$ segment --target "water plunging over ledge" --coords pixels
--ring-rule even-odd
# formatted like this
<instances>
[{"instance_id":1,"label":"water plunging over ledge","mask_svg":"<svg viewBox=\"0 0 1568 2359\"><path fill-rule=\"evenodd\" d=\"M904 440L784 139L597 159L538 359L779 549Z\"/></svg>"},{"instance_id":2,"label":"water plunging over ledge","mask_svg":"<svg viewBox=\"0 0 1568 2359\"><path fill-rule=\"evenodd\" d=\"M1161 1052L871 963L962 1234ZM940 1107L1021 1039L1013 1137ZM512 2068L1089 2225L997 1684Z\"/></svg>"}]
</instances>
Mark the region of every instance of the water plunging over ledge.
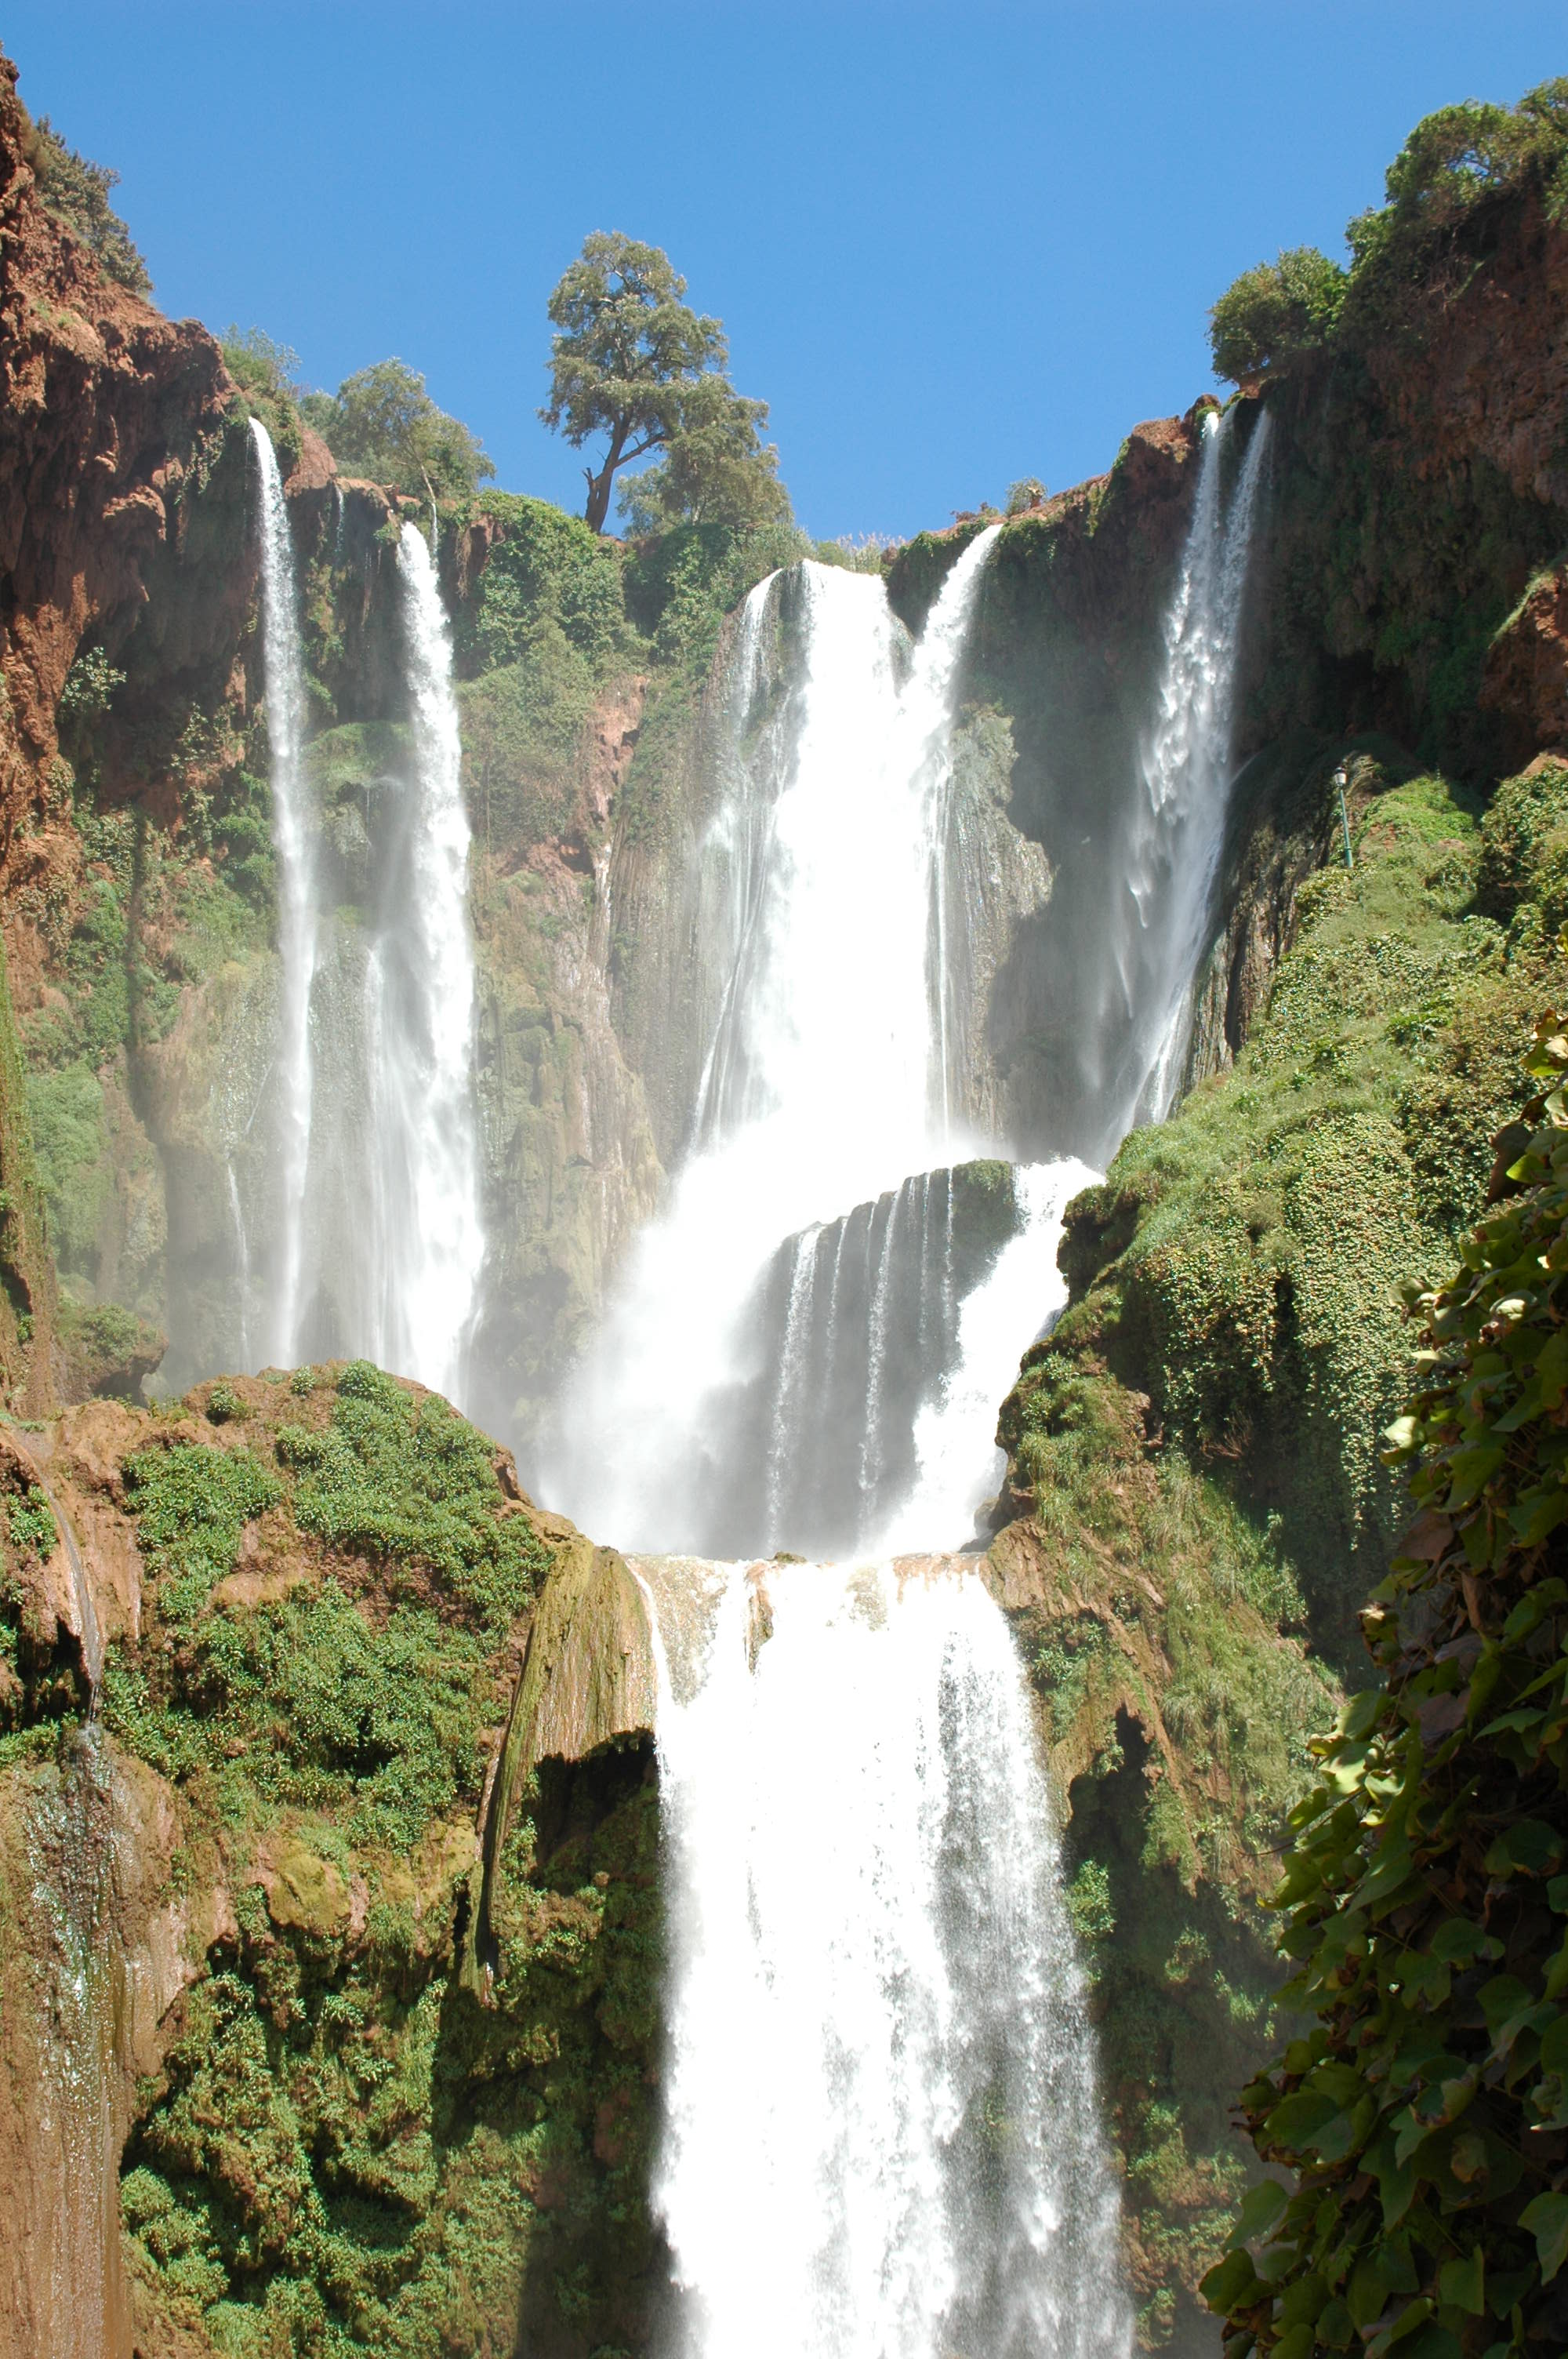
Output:
<instances>
[{"instance_id":1,"label":"water plunging over ledge","mask_svg":"<svg viewBox=\"0 0 1568 2359\"><path fill-rule=\"evenodd\" d=\"M237 1342L248 1365L253 1234L270 1240L262 1272L273 1297L265 1343L276 1364L359 1353L462 1400L466 1350L483 1256L473 1065L474 959L467 908L469 839L449 633L433 560L421 531L406 523L396 549L400 634L410 716L407 773L384 780L373 853L379 878L369 924L333 908L304 737L304 676L290 526L276 458L264 427L252 421L262 494L262 597L279 908L277 1037L270 1078L278 1156L261 1169L271 1200L247 1202L231 1154L227 1202L238 1269ZM254 1108L233 1126L248 1132Z\"/></svg>"},{"instance_id":2,"label":"water plunging over ledge","mask_svg":"<svg viewBox=\"0 0 1568 2359\"><path fill-rule=\"evenodd\" d=\"M945 2359L955 2351L1000 2359L1119 2359L1131 2341L1119 2267L1116 2195L1100 2121L1091 2039L1024 1681L1007 1625L969 1562L910 1561L860 1569L638 1560L661 1634L659 1740L671 1961L665 2132L653 2188L678 2287L674 2350L692 2359Z\"/></svg>"},{"instance_id":3,"label":"water plunging over ledge","mask_svg":"<svg viewBox=\"0 0 1568 2359\"><path fill-rule=\"evenodd\" d=\"M281 478L270 437L260 419L251 419L261 494L262 618L275 848L278 873L278 942L281 981L277 1060L281 1253L268 1347L278 1365L292 1365L296 1354L307 1243L306 1223L313 1107L313 1065L309 1005L319 947L313 831L302 770L305 693L293 548ZM233 1212L243 1262L245 1228L236 1201ZM241 1331L245 1335L246 1305L242 1291Z\"/></svg>"}]
</instances>

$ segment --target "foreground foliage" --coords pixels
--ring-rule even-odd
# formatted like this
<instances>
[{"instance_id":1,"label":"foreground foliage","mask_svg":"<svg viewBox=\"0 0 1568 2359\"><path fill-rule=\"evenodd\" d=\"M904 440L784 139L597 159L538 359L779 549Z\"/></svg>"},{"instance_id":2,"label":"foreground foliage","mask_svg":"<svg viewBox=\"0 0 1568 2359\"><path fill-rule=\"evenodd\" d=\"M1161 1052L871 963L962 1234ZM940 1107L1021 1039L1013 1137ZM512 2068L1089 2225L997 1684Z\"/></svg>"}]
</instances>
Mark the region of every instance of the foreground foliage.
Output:
<instances>
[{"instance_id":1,"label":"foreground foliage","mask_svg":"<svg viewBox=\"0 0 1568 2359\"><path fill-rule=\"evenodd\" d=\"M1500 1201L1467 1243L1457 1277L1421 1300L1426 1335L1415 1399L1389 1436L1395 1461L1411 1465L1418 1516L1364 1621L1385 1685L1353 1701L1322 1753L1319 1780L1293 1814L1281 1947L1297 1967L1286 2000L1317 2019L1243 2095L1246 2121L1262 2157L1295 2175L1255 2189L1243 2210L1242 2229L1267 2249L1238 2245L1205 2283L1234 2359L1257 2348L1290 2359L1364 2346L1370 2359L1472 2359L1562 2350L1568 2332L1568 1043L1551 1016L1541 1026L1529 1070L1547 1085L1499 1144Z\"/></svg>"}]
</instances>

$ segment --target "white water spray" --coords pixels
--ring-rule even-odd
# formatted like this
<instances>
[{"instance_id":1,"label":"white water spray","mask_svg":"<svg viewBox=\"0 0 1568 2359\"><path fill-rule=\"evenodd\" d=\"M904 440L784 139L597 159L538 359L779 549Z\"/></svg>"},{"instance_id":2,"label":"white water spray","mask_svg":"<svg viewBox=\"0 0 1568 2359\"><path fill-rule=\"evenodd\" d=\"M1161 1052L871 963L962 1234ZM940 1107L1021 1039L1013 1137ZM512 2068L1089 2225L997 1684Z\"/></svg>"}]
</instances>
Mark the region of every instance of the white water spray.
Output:
<instances>
[{"instance_id":1,"label":"white water spray","mask_svg":"<svg viewBox=\"0 0 1568 2359\"><path fill-rule=\"evenodd\" d=\"M1129 855L1127 888L1134 904L1139 936L1124 968L1124 984L1138 1011L1135 1031L1141 1071L1125 1124L1166 1116L1181 1086L1191 1025L1193 983L1209 924L1231 785L1237 659L1260 488L1269 443L1270 413L1257 416L1227 507L1222 507L1222 471L1234 412L1206 421L1195 506L1173 595L1164 621L1165 657L1156 720L1145 766L1146 799L1140 807Z\"/></svg>"},{"instance_id":2,"label":"white water spray","mask_svg":"<svg viewBox=\"0 0 1568 2359\"><path fill-rule=\"evenodd\" d=\"M956 2351L1007 2359L1119 2359L1131 2339L1117 2266L1117 2201L1099 2128L1090 2036L1024 1684L1004 1619L972 1571L667 1565L642 1565L662 1625L688 1627L663 1671L658 1735L672 1950L665 2136L653 2188L678 2286L675 2349L690 2359L946 2359ZM707 1643L690 1638L692 1582L708 1591Z\"/></svg>"},{"instance_id":3,"label":"white water spray","mask_svg":"<svg viewBox=\"0 0 1568 2359\"><path fill-rule=\"evenodd\" d=\"M312 844L302 768L305 691L292 539L282 483L271 440L262 421L253 417L251 427L259 478L266 723L270 753L273 837L278 865L279 953L281 970L278 1115L280 1145L280 1257L270 1349L278 1365L293 1364L299 1324L312 1113L311 989L317 961L317 898Z\"/></svg>"},{"instance_id":4,"label":"white water spray","mask_svg":"<svg viewBox=\"0 0 1568 2359\"><path fill-rule=\"evenodd\" d=\"M595 1349L566 1402L550 1488L586 1526L646 1546L689 1541L712 1471L704 1457L705 1402L750 1370L757 1349L744 1317L762 1272L782 1241L949 1158L955 1127L947 1084L946 984L932 940L933 911L941 908L956 675L994 528L972 540L951 571L911 661L879 581L812 563L758 586L747 602L730 690L737 737L744 734L763 630L784 592L799 601L803 659L787 751L779 727L738 776L708 848L723 876L721 939L731 961L697 1107L699 1147L678 1178L669 1212L643 1233ZM618 1438L611 1451L591 1439L610 1431Z\"/></svg>"},{"instance_id":5,"label":"white water spray","mask_svg":"<svg viewBox=\"0 0 1568 2359\"><path fill-rule=\"evenodd\" d=\"M1020 1234L1003 1248L989 1275L958 1306L958 1362L915 1419L915 1487L880 1536L878 1546L886 1552L961 1544L974 1532L978 1517L996 1492L1006 1462L994 1440L999 1407L1016 1380L1021 1354L1032 1338L1020 1333L1020 1309L1040 1335L1047 1331L1066 1303L1067 1285L1056 1265L1066 1205L1103 1176L1070 1158L1058 1163L1017 1168L1012 1177L1023 1223Z\"/></svg>"}]
</instances>

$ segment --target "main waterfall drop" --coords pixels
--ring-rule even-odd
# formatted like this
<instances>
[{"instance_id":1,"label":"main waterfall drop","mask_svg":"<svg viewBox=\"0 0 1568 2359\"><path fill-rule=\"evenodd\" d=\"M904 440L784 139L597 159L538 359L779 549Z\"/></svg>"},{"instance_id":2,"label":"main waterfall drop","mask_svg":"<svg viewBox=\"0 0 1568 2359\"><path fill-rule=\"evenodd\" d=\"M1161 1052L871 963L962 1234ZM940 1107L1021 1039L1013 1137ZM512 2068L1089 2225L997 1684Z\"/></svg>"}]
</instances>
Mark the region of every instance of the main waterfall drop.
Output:
<instances>
[{"instance_id":1,"label":"main waterfall drop","mask_svg":"<svg viewBox=\"0 0 1568 2359\"><path fill-rule=\"evenodd\" d=\"M702 1567L645 1560L638 1567L669 1640L662 1665L659 1745L672 1962L665 2139L653 2190L673 2256L679 2359L1119 2359L1130 2339L1119 2277L1116 2196L1098 2117L1092 2045L1024 1683L1005 1621L971 1570Z\"/></svg>"},{"instance_id":2,"label":"main waterfall drop","mask_svg":"<svg viewBox=\"0 0 1568 2359\"><path fill-rule=\"evenodd\" d=\"M251 419L260 491L263 645L275 845L278 875L280 990L278 1053L279 1221L281 1245L270 1336L271 1353L279 1365L291 1365L296 1357L306 1250L305 1226L314 1097L309 1004L317 957L317 898L312 832L302 767L305 691L292 539L281 477L270 437L260 419ZM244 1227L231 1165L230 1190L240 1261L242 1339L247 1343L248 1257Z\"/></svg>"},{"instance_id":3,"label":"main waterfall drop","mask_svg":"<svg viewBox=\"0 0 1568 2359\"><path fill-rule=\"evenodd\" d=\"M700 1547L718 1554L797 1544L803 1533L766 1470L793 1455L792 1407L834 1391L843 1370L871 1357L854 1422L836 1437L846 1467L843 1509L812 1525L808 1544L833 1552L870 1542L897 1500L878 1474L879 1442L867 1421L911 1286L925 1272L927 1334L957 1349L950 1183L928 1182L917 1213L903 1190L978 1148L955 1082L956 965L947 940L956 701L967 636L996 530L977 535L956 561L913 649L878 580L808 562L754 589L739 621L727 690L733 755L724 799L703 844L701 890L717 1015L694 1109L695 1143L665 1214L637 1240L624 1281L565 1407L545 1484L586 1526L644 1546ZM956 1545L973 1529L974 1484L931 1538ZM1008 829L1010 859L1044 897L1038 852ZM916 1379L935 1386L944 1363L926 1354ZM802 1369L798 1351L815 1332L821 1353ZM840 1221L825 1261L820 1234Z\"/></svg>"}]
</instances>

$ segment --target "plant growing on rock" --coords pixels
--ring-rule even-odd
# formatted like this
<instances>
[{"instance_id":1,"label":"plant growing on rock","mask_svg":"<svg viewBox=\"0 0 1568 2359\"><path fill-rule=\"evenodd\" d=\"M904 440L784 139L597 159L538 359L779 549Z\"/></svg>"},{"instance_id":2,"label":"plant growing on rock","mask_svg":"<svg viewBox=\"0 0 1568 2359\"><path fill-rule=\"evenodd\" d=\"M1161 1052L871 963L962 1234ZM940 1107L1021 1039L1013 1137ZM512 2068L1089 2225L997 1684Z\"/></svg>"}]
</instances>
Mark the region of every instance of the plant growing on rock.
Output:
<instances>
[{"instance_id":1,"label":"plant growing on rock","mask_svg":"<svg viewBox=\"0 0 1568 2359\"><path fill-rule=\"evenodd\" d=\"M1237 382L1276 370L1308 352L1320 348L1331 338L1344 298L1348 274L1314 247L1303 247L1281 252L1275 263L1260 263L1238 277L1209 313L1214 374Z\"/></svg>"},{"instance_id":2,"label":"plant growing on rock","mask_svg":"<svg viewBox=\"0 0 1568 2359\"><path fill-rule=\"evenodd\" d=\"M1293 1814L1281 1947L1298 1969L1285 1997L1316 2020L1242 2095L1245 2120L1262 2158L1291 2174L1253 2190L1241 2225L1264 2251L1238 2243L1204 2284L1234 2359L1258 2349L1288 2359L1364 2345L1369 2359L1489 2359L1563 2348L1568 2330L1568 1041L1547 1016L1527 1065L1543 1090L1499 1138L1495 1205L1466 1245L1454 1279L1419 1299L1426 1330L1416 1397L1389 1436L1392 1460L1411 1466L1417 1516L1364 1621L1385 1684L1354 1700L1321 1751L1320 1779Z\"/></svg>"},{"instance_id":3,"label":"plant growing on rock","mask_svg":"<svg viewBox=\"0 0 1568 2359\"><path fill-rule=\"evenodd\" d=\"M84 158L66 144L45 114L33 126L29 157L45 206L92 250L103 275L139 297L151 295L153 282L125 223L110 204L110 194L120 179L118 172Z\"/></svg>"}]
</instances>

